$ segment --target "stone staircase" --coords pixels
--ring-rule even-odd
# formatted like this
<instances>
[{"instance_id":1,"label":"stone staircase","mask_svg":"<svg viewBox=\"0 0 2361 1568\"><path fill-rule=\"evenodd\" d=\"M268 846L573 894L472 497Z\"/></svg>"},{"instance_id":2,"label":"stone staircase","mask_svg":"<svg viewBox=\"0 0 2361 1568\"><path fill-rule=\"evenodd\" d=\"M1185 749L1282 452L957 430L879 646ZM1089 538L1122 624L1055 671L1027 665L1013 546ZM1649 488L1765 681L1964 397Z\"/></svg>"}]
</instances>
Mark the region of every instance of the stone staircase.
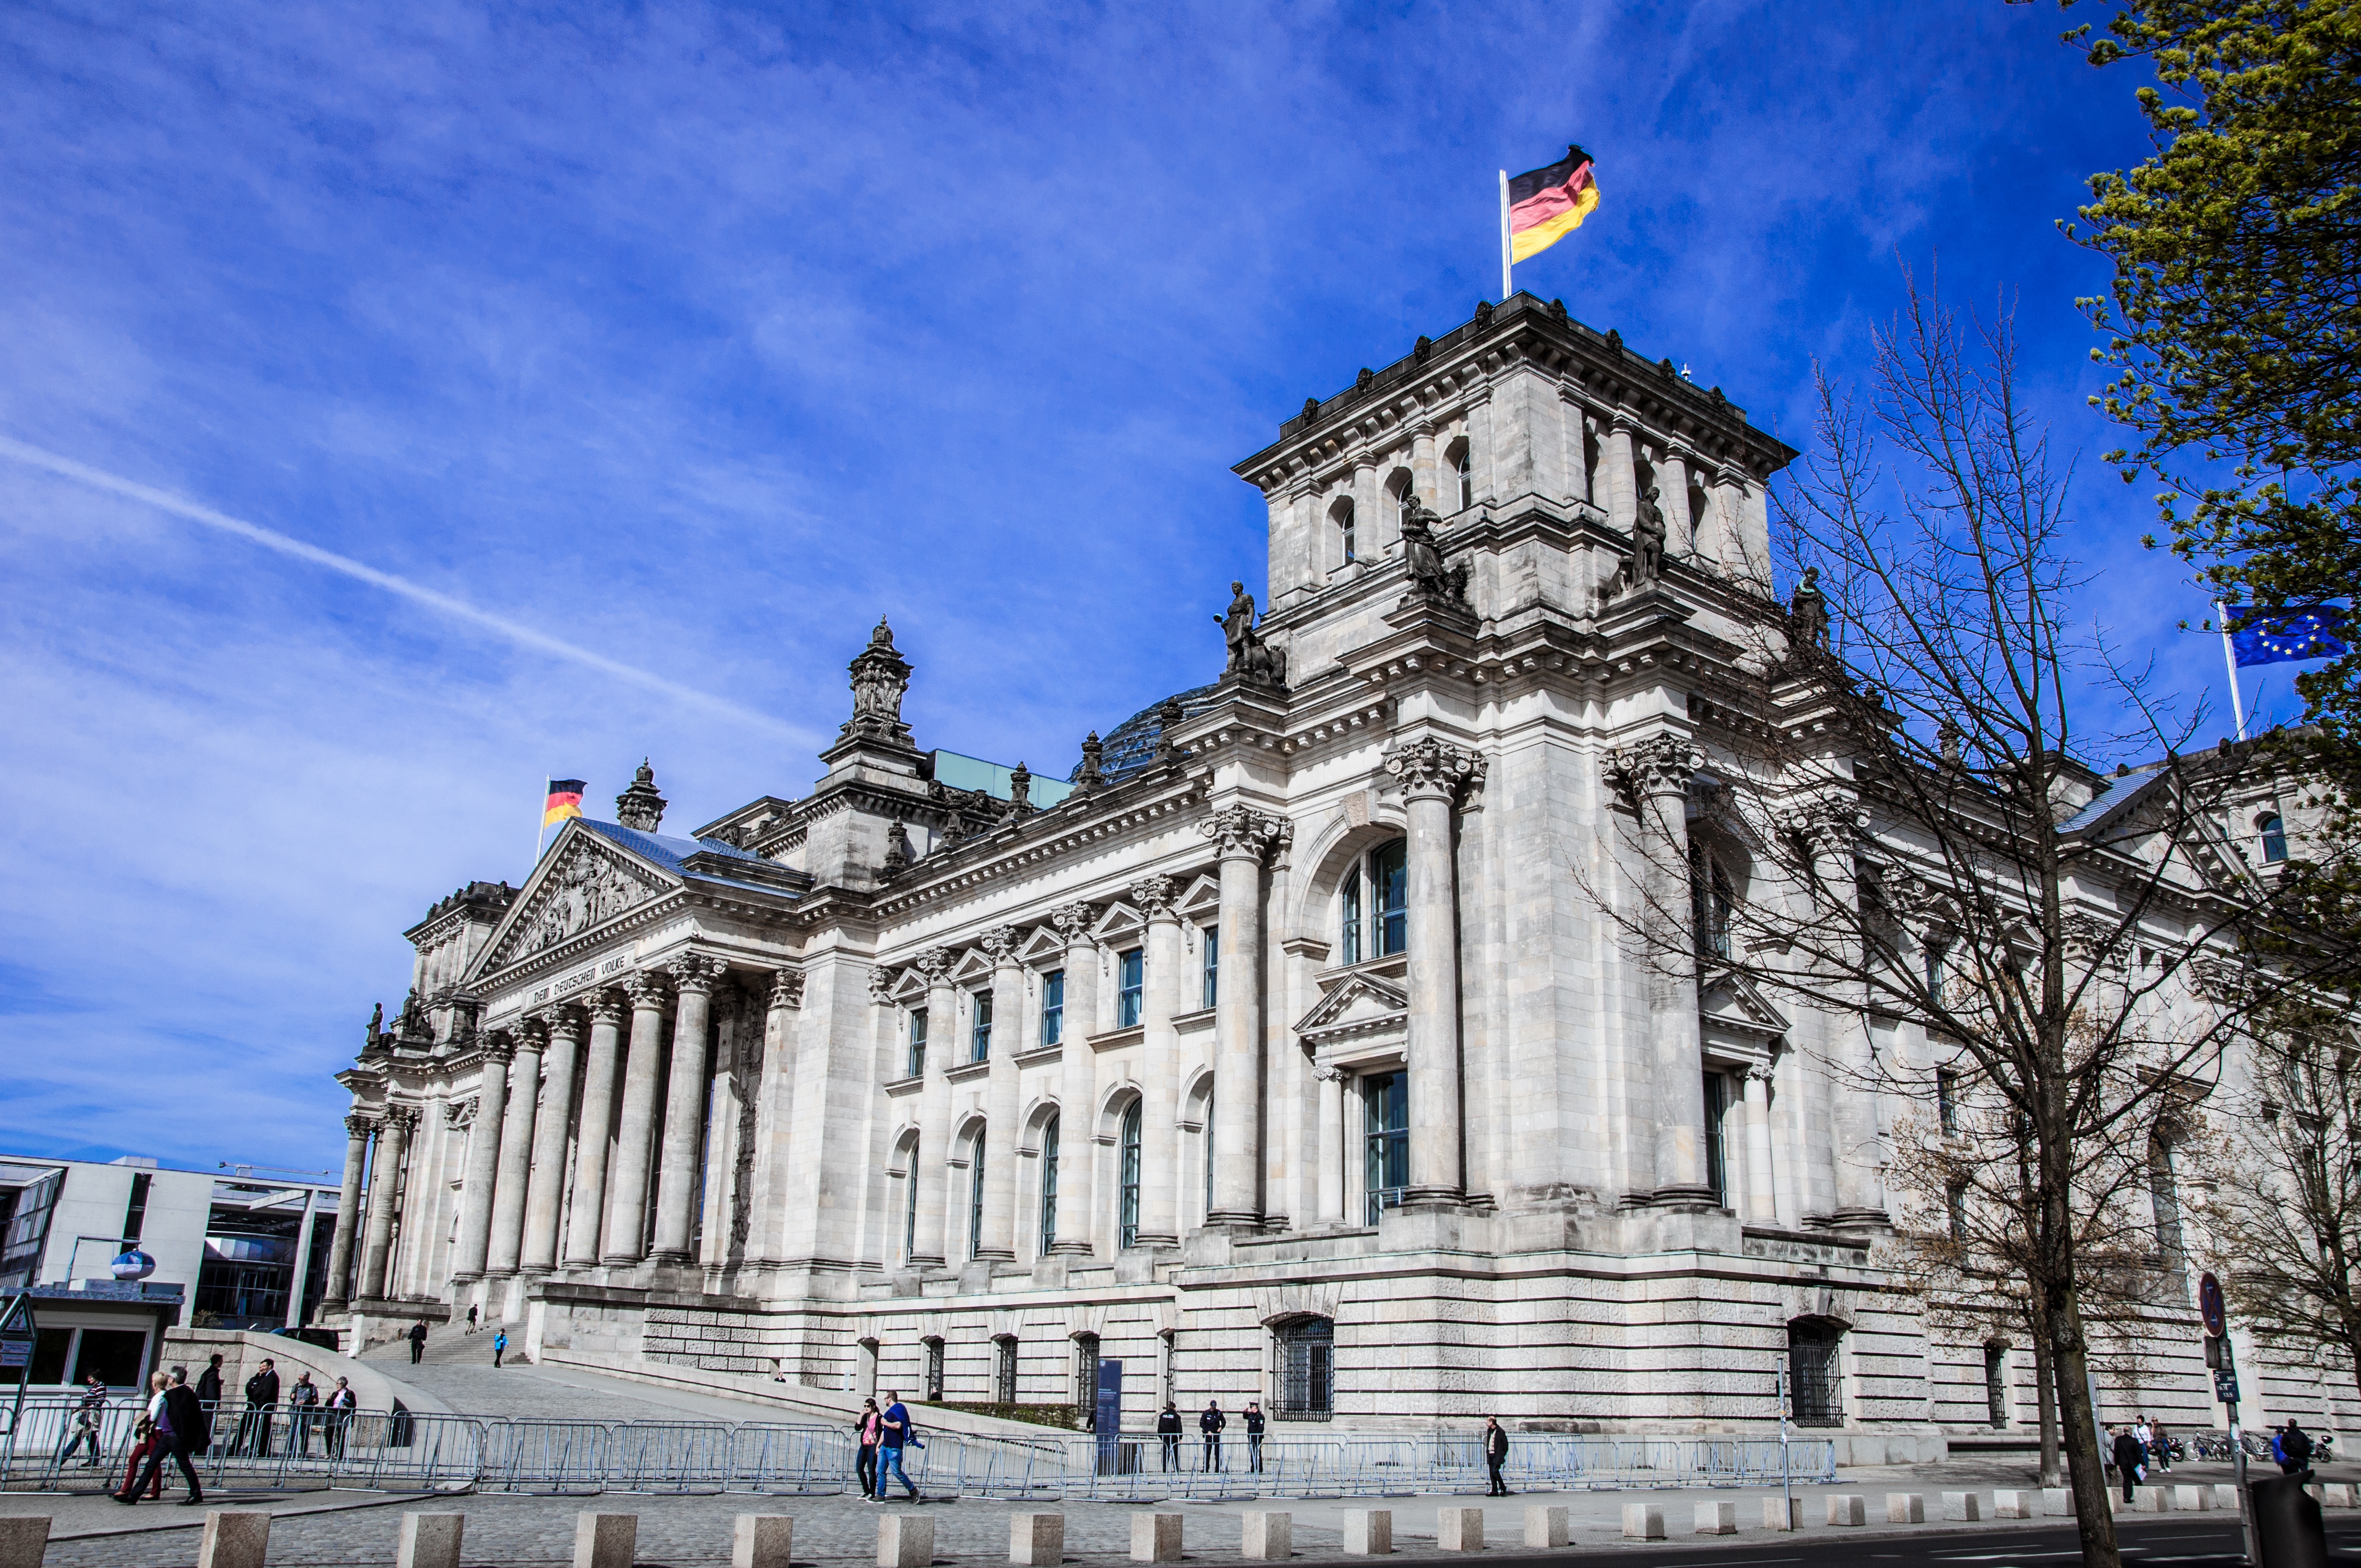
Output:
<instances>
[{"instance_id":1,"label":"stone staircase","mask_svg":"<svg viewBox=\"0 0 2361 1568\"><path fill-rule=\"evenodd\" d=\"M470 1334L462 1322L451 1325L431 1325L421 1360L421 1365L481 1365L489 1367L493 1355L492 1342L495 1332L505 1327L511 1343L503 1359L504 1365L526 1365L522 1321L482 1325ZM369 1346L359 1359L395 1366L411 1365L410 1343L406 1337Z\"/></svg>"}]
</instances>

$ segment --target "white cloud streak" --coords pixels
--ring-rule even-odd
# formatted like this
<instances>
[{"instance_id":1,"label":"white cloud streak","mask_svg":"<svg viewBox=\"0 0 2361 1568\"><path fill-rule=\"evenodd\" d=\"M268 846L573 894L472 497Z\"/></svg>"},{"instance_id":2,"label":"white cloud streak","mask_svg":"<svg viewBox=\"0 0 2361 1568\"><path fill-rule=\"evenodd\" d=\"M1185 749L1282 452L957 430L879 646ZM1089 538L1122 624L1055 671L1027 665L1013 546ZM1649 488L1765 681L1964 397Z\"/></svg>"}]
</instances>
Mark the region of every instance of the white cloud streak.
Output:
<instances>
[{"instance_id":1,"label":"white cloud streak","mask_svg":"<svg viewBox=\"0 0 2361 1568\"><path fill-rule=\"evenodd\" d=\"M580 665L731 719L799 740L809 740L800 728L651 672L634 667L423 586L271 529L227 514L165 490L118 476L31 444L0 435L0 456L119 496L373 587L495 633L524 648Z\"/></svg>"}]
</instances>

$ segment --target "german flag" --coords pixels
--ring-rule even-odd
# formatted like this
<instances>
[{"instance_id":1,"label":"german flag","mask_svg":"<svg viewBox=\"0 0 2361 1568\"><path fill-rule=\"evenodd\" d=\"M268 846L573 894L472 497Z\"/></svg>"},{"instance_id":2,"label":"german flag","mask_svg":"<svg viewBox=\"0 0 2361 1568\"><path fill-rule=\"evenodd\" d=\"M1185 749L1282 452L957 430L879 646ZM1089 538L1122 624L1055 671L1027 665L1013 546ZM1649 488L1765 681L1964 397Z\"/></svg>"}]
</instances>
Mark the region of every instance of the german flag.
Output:
<instances>
[{"instance_id":1,"label":"german flag","mask_svg":"<svg viewBox=\"0 0 2361 1568\"><path fill-rule=\"evenodd\" d=\"M1508 225L1511 239L1512 260L1521 262L1542 251L1577 227L1598 204L1599 197L1591 158L1579 146L1569 146L1565 158L1548 166L1517 175L1507 184Z\"/></svg>"},{"instance_id":2,"label":"german flag","mask_svg":"<svg viewBox=\"0 0 2361 1568\"><path fill-rule=\"evenodd\" d=\"M580 805L587 781L576 780L551 780L548 784L543 823L544 828L583 816Z\"/></svg>"}]
</instances>

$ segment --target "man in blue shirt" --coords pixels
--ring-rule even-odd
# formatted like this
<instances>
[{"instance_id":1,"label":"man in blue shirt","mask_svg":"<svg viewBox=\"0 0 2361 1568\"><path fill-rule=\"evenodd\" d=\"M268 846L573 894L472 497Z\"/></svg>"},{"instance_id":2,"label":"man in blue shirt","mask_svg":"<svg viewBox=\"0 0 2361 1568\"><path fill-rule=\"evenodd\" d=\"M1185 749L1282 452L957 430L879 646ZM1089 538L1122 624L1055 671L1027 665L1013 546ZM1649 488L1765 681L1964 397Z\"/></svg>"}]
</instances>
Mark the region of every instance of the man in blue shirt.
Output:
<instances>
[{"instance_id":1,"label":"man in blue shirt","mask_svg":"<svg viewBox=\"0 0 2361 1568\"><path fill-rule=\"evenodd\" d=\"M898 1393L888 1390L886 1397L888 1402L880 1421L881 1431L876 1465L876 1492L873 1501L883 1503L886 1497L889 1474L905 1486L910 1499L917 1500L920 1493L903 1470L904 1446L914 1438L913 1424L907 1409L899 1399Z\"/></svg>"}]
</instances>

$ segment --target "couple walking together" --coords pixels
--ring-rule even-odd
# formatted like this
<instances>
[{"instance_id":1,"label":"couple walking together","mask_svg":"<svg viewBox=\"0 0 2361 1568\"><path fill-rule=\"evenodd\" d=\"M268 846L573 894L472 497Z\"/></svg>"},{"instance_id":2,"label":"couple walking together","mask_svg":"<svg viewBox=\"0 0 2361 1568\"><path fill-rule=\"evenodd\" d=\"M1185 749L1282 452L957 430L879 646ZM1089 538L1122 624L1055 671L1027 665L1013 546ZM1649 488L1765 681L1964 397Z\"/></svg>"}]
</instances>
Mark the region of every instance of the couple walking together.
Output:
<instances>
[{"instance_id":1,"label":"couple walking together","mask_svg":"<svg viewBox=\"0 0 2361 1568\"><path fill-rule=\"evenodd\" d=\"M875 1398L864 1399L864 1409L855 1426L858 1452L856 1466L865 1499L882 1503L886 1499L888 1477L901 1481L910 1500L917 1500L920 1491L908 1478L903 1468L905 1447L925 1447L916 1435L915 1424L896 1391L886 1392L887 1404L881 1412Z\"/></svg>"}]
</instances>

